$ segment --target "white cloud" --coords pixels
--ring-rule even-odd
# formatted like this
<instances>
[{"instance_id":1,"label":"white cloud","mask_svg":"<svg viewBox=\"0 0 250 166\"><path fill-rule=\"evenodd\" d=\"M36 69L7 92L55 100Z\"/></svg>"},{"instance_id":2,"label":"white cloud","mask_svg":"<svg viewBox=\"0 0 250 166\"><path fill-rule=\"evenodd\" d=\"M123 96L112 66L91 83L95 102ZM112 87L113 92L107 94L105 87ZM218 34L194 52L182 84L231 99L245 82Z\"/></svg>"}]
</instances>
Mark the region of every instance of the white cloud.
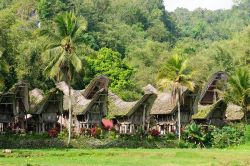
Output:
<instances>
[{"instance_id":1,"label":"white cloud","mask_svg":"<svg viewBox=\"0 0 250 166\"><path fill-rule=\"evenodd\" d=\"M200 8L204 8L212 10L221 9L229 9L231 8L233 4L233 0L164 0L165 7L167 11L174 11L177 7L181 7L186 8L190 10L193 10L200 7Z\"/></svg>"}]
</instances>

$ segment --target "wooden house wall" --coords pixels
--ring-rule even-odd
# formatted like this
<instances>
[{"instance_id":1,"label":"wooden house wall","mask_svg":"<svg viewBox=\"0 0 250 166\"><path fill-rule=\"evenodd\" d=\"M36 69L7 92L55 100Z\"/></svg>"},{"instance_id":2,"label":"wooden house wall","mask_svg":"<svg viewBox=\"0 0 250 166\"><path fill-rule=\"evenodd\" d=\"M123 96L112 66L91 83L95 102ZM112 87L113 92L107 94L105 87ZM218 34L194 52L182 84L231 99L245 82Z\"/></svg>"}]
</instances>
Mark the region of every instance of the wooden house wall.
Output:
<instances>
[{"instance_id":1,"label":"wooden house wall","mask_svg":"<svg viewBox=\"0 0 250 166\"><path fill-rule=\"evenodd\" d=\"M177 125L178 119L178 111L176 107L175 109L172 113L156 115L153 115L156 122L156 124L151 127L153 128L157 128L160 132L161 134L165 134L171 132L176 132ZM190 123L192 117L194 105L196 97L195 93L187 92L185 92L184 97L184 103L181 103L180 111L180 115L181 119L180 118L181 124L181 128L183 128L188 124Z\"/></svg>"},{"instance_id":2,"label":"wooden house wall","mask_svg":"<svg viewBox=\"0 0 250 166\"><path fill-rule=\"evenodd\" d=\"M103 93L105 94L100 94L99 99L96 101L94 103L90 109L89 107L89 111L88 109L85 114L81 115L82 114L74 116L73 125L76 131L76 132L80 132L81 128L87 128L98 127L96 126L101 127L101 124L102 120L107 113L107 94Z\"/></svg>"},{"instance_id":3,"label":"wooden house wall","mask_svg":"<svg viewBox=\"0 0 250 166\"><path fill-rule=\"evenodd\" d=\"M119 132L122 134L131 134L142 128L142 129L147 130L150 128L150 121L151 117L150 114L150 110L152 106L152 100L155 100L155 98L151 97L153 98L150 98L144 102L140 104L132 114L128 116L124 116L116 117L116 118L119 122L120 126L119 127Z\"/></svg>"},{"instance_id":4,"label":"wooden house wall","mask_svg":"<svg viewBox=\"0 0 250 166\"><path fill-rule=\"evenodd\" d=\"M9 105L1 104L0 105L0 123L9 123L13 121L14 119L14 115L12 109L13 111L13 105L7 104Z\"/></svg>"},{"instance_id":5,"label":"wooden house wall","mask_svg":"<svg viewBox=\"0 0 250 166\"><path fill-rule=\"evenodd\" d=\"M59 118L62 114L63 110L63 95L61 92L57 92L59 93L51 94L48 98L43 105L39 108L35 114L32 114L32 118L28 119L29 126L29 130L34 132L41 133L49 131L52 128L56 127L58 123Z\"/></svg>"},{"instance_id":6,"label":"wooden house wall","mask_svg":"<svg viewBox=\"0 0 250 166\"><path fill-rule=\"evenodd\" d=\"M163 135L164 134L170 133L175 131L176 127L175 115L171 114L162 114L158 115L155 115L153 116L155 124L150 127L153 129L157 129L160 133L161 134Z\"/></svg>"}]
</instances>

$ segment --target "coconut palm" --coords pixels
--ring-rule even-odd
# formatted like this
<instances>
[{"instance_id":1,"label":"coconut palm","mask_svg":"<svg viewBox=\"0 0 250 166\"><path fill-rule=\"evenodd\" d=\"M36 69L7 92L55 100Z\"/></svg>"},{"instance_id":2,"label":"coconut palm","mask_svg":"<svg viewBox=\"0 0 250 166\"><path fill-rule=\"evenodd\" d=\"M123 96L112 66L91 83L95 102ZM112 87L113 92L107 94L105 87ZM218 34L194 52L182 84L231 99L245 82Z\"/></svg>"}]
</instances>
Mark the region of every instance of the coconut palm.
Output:
<instances>
[{"instance_id":1,"label":"coconut palm","mask_svg":"<svg viewBox=\"0 0 250 166\"><path fill-rule=\"evenodd\" d=\"M172 89L172 93L173 97L177 102L178 108L178 132L179 142L180 140L181 135L180 131L181 127L180 120L180 102L184 100L184 98L182 98L182 91L183 93L185 87L190 90L194 90L194 83L191 79L192 71L188 68L187 64L188 60L183 57L178 55L173 55L167 62L160 70L158 74L158 84L161 89L165 89L168 88Z\"/></svg>"},{"instance_id":2,"label":"coconut palm","mask_svg":"<svg viewBox=\"0 0 250 166\"><path fill-rule=\"evenodd\" d=\"M247 108L250 103L250 72L248 68L238 68L240 69L236 70L234 74L229 78L228 82L228 86L227 90L224 95L224 96L226 100L238 105L241 106L244 113L244 119L247 124Z\"/></svg>"},{"instance_id":3,"label":"coconut palm","mask_svg":"<svg viewBox=\"0 0 250 166\"><path fill-rule=\"evenodd\" d=\"M70 85L72 79L72 75L74 71L80 72L82 68L82 62L80 58L77 53L77 50L82 43L81 38L83 33L86 28L86 23L79 20L77 18L71 11L66 13L60 14L56 17L55 22L55 32L44 30L41 32L49 38L50 44L47 45L46 50L43 55L47 60L49 59L47 67L45 68L45 72L52 78L57 78L57 80L64 78L68 84L69 90L68 88L69 104L69 112L68 145L70 144L71 136L72 114L71 91Z\"/></svg>"}]
</instances>

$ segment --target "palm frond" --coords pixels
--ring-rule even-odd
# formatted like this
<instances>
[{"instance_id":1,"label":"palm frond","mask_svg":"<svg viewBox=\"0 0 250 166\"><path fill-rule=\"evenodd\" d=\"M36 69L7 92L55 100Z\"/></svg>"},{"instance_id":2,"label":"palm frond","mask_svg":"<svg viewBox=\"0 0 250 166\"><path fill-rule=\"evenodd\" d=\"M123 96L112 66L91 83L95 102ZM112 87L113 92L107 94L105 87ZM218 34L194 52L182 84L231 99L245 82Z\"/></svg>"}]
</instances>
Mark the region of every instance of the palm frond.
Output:
<instances>
[{"instance_id":1,"label":"palm frond","mask_svg":"<svg viewBox=\"0 0 250 166\"><path fill-rule=\"evenodd\" d=\"M157 83L157 85L160 90L162 90L172 87L172 83L169 79L165 78L166 79L160 79Z\"/></svg>"},{"instance_id":2,"label":"palm frond","mask_svg":"<svg viewBox=\"0 0 250 166\"><path fill-rule=\"evenodd\" d=\"M250 73L248 69L246 68L240 68L229 78L228 83L228 88L224 95L224 96L227 100L239 105L244 106L247 100L247 99L250 95Z\"/></svg>"},{"instance_id":3,"label":"palm frond","mask_svg":"<svg viewBox=\"0 0 250 166\"><path fill-rule=\"evenodd\" d=\"M51 74L53 75L50 74L51 70L58 70L53 68L60 68L60 66L58 66L59 61L61 57L62 55L63 57L63 53L62 51L58 52L55 52L57 51L53 49L51 50L47 50L46 52L49 56L49 60L50 60L44 71L45 73L46 74L52 77L52 78L56 75ZM51 73L55 73L54 71Z\"/></svg>"},{"instance_id":4,"label":"palm frond","mask_svg":"<svg viewBox=\"0 0 250 166\"><path fill-rule=\"evenodd\" d=\"M82 68L82 62L80 58L75 54L73 54L70 59L71 63L77 72L79 72Z\"/></svg>"},{"instance_id":5,"label":"palm frond","mask_svg":"<svg viewBox=\"0 0 250 166\"><path fill-rule=\"evenodd\" d=\"M60 42L61 39L60 36L59 36L55 33L54 33L47 29L43 29L39 31L39 33L40 35L48 37L50 40L51 41L52 40L53 41Z\"/></svg>"},{"instance_id":6,"label":"palm frond","mask_svg":"<svg viewBox=\"0 0 250 166\"><path fill-rule=\"evenodd\" d=\"M79 24L77 30L75 31L75 35L74 33L75 38L79 38L87 28L87 21L83 19L78 22Z\"/></svg>"},{"instance_id":7,"label":"palm frond","mask_svg":"<svg viewBox=\"0 0 250 166\"><path fill-rule=\"evenodd\" d=\"M191 80L192 74L191 70L189 69L187 65L188 61L184 58L180 56L176 55L173 55L170 59L168 59L167 63L160 69L158 73L157 78L158 79L160 84L162 84L162 80L169 80L173 81L172 86L175 86L171 88L175 88L177 89L181 87L181 86L186 86L188 89L193 90L194 88L194 84ZM180 86L180 87L176 87L177 85Z\"/></svg>"},{"instance_id":8,"label":"palm frond","mask_svg":"<svg viewBox=\"0 0 250 166\"><path fill-rule=\"evenodd\" d=\"M65 16L66 17L68 16L65 14L60 14L56 17L55 21L56 25L56 33L60 34L59 35L63 37L68 36L67 30L68 32L67 24L65 20Z\"/></svg>"}]
</instances>

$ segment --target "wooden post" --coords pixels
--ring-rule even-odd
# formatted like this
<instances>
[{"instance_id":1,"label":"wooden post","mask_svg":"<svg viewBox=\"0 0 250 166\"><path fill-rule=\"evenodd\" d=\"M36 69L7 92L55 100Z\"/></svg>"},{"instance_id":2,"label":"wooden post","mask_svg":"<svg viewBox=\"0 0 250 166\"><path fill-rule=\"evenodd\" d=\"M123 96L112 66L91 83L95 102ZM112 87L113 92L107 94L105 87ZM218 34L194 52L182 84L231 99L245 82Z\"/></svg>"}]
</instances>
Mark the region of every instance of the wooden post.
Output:
<instances>
[{"instance_id":1,"label":"wooden post","mask_svg":"<svg viewBox=\"0 0 250 166\"><path fill-rule=\"evenodd\" d=\"M42 123L42 131L44 134L45 130L45 125L43 121Z\"/></svg>"},{"instance_id":2,"label":"wooden post","mask_svg":"<svg viewBox=\"0 0 250 166\"><path fill-rule=\"evenodd\" d=\"M77 133L80 133L80 122L77 120L76 119L77 125L76 123L77 127Z\"/></svg>"},{"instance_id":3,"label":"wooden post","mask_svg":"<svg viewBox=\"0 0 250 166\"><path fill-rule=\"evenodd\" d=\"M163 133L165 136L166 132L166 127L164 123L163 128Z\"/></svg>"},{"instance_id":4,"label":"wooden post","mask_svg":"<svg viewBox=\"0 0 250 166\"><path fill-rule=\"evenodd\" d=\"M61 114L60 125L60 131L62 131L62 124L63 114Z\"/></svg>"},{"instance_id":5,"label":"wooden post","mask_svg":"<svg viewBox=\"0 0 250 166\"><path fill-rule=\"evenodd\" d=\"M145 117L146 105L144 103L143 107L144 105L143 110L143 120L142 118L143 124L142 126L144 131L145 127Z\"/></svg>"},{"instance_id":6,"label":"wooden post","mask_svg":"<svg viewBox=\"0 0 250 166\"><path fill-rule=\"evenodd\" d=\"M25 115L25 119L24 117L25 121L25 129L28 129L28 123L27 116L27 112Z\"/></svg>"},{"instance_id":7,"label":"wooden post","mask_svg":"<svg viewBox=\"0 0 250 166\"><path fill-rule=\"evenodd\" d=\"M134 132L132 130L133 125L132 127L133 124L130 124L130 133Z\"/></svg>"}]
</instances>

